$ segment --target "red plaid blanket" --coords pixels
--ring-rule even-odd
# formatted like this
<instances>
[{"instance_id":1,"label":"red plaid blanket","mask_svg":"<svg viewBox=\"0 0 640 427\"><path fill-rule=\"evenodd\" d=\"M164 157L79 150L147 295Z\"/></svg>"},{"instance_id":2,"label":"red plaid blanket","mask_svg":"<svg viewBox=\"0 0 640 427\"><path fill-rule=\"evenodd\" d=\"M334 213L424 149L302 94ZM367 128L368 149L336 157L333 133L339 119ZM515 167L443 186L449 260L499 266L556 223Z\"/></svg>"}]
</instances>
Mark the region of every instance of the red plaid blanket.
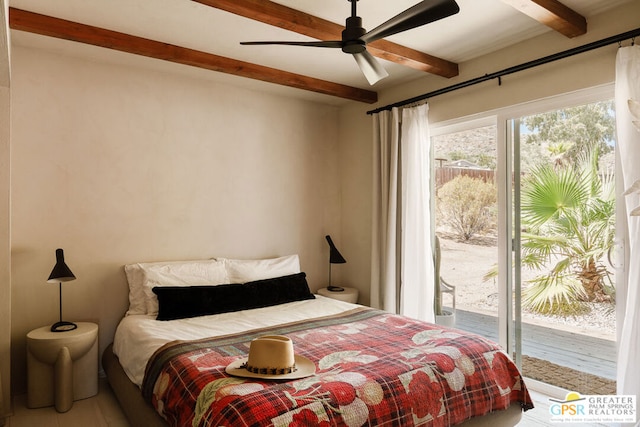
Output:
<instances>
[{"instance_id":1,"label":"red plaid blanket","mask_svg":"<svg viewBox=\"0 0 640 427\"><path fill-rule=\"evenodd\" d=\"M525 410L534 407L517 368L497 345L479 336L367 308L360 308L343 314L222 337L195 341L175 341L164 346L155 353L149 362L142 387L143 395L171 425L176 426L385 426L452 426L470 418L508 407L515 402ZM250 340L265 334L287 335L293 340L296 352L312 360L316 366L316 375L288 382L259 380L231 377L225 373L225 366L248 353Z\"/></svg>"}]
</instances>

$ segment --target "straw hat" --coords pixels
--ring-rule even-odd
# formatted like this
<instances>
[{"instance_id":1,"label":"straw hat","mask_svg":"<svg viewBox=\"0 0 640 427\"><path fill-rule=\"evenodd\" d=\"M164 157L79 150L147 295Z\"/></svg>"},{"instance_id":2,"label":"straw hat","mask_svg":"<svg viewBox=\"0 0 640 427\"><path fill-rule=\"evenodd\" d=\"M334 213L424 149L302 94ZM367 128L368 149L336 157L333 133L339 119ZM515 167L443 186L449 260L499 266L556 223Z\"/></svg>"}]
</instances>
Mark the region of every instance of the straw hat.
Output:
<instances>
[{"instance_id":1,"label":"straw hat","mask_svg":"<svg viewBox=\"0 0 640 427\"><path fill-rule=\"evenodd\" d=\"M250 344L249 356L235 361L226 367L226 372L231 375L250 378L273 379L294 379L303 378L315 374L315 367L314 363L304 356L294 354L293 344L290 338L280 335L269 335L256 338Z\"/></svg>"}]
</instances>

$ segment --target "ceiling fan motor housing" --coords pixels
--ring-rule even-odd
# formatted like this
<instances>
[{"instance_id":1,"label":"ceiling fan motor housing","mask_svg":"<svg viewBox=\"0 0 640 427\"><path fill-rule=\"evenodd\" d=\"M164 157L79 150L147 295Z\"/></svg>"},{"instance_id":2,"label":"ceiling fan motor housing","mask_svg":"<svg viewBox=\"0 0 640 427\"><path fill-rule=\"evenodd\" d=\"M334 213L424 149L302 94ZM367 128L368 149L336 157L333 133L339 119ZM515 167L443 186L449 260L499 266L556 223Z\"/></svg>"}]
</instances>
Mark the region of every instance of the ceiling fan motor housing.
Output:
<instances>
[{"instance_id":1,"label":"ceiling fan motor housing","mask_svg":"<svg viewBox=\"0 0 640 427\"><path fill-rule=\"evenodd\" d=\"M346 19L346 24L345 28L342 32L342 39L343 43L342 50L343 52L353 54L360 53L366 50L366 43L360 39L367 32L362 26L362 19L357 16L351 16Z\"/></svg>"}]
</instances>

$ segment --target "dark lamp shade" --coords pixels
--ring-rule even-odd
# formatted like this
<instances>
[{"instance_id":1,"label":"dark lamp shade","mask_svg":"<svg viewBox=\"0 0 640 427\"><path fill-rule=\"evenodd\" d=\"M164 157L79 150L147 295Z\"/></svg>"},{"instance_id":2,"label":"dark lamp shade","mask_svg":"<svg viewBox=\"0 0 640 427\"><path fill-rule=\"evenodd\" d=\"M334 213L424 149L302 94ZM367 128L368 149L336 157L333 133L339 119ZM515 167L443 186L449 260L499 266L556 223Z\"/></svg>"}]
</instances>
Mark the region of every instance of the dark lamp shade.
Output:
<instances>
[{"instance_id":1,"label":"dark lamp shade","mask_svg":"<svg viewBox=\"0 0 640 427\"><path fill-rule=\"evenodd\" d=\"M56 249L56 263L47 281L49 283L55 283L66 282L71 281L76 279L75 275L72 272L65 262L64 259L63 249Z\"/></svg>"},{"instance_id":2,"label":"dark lamp shade","mask_svg":"<svg viewBox=\"0 0 640 427\"><path fill-rule=\"evenodd\" d=\"M330 247L330 258L329 262L332 264L342 263L346 263L346 261L335 246L330 236L328 235L327 234L326 239Z\"/></svg>"}]
</instances>

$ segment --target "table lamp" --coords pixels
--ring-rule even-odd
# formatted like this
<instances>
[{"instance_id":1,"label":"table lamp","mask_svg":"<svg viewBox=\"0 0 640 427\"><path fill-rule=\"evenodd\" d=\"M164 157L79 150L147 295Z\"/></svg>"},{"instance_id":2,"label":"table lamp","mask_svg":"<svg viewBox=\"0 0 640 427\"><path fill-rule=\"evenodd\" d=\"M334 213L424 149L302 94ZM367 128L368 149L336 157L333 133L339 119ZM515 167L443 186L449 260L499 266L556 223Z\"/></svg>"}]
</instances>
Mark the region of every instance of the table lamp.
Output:
<instances>
[{"instance_id":1,"label":"table lamp","mask_svg":"<svg viewBox=\"0 0 640 427\"><path fill-rule=\"evenodd\" d=\"M331 265L335 263L346 263L346 261L335 246L330 236L327 234L326 239L330 247L329 270L329 284L327 287L328 290L334 292L339 292L344 291L344 288L337 286L331 286Z\"/></svg>"},{"instance_id":2,"label":"table lamp","mask_svg":"<svg viewBox=\"0 0 640 427\"><path fill-rule=\"evenodd\" d=\"M46 283L59 283L59 321L53 324L51 327L51 332L61 332L73 330L77 328L77 325L71 322L65 321L62 320L62 282L68 282L76 279L76 278L64 261L63 249L56 249L56 263Z\"/></svg>"}]
</instances>

